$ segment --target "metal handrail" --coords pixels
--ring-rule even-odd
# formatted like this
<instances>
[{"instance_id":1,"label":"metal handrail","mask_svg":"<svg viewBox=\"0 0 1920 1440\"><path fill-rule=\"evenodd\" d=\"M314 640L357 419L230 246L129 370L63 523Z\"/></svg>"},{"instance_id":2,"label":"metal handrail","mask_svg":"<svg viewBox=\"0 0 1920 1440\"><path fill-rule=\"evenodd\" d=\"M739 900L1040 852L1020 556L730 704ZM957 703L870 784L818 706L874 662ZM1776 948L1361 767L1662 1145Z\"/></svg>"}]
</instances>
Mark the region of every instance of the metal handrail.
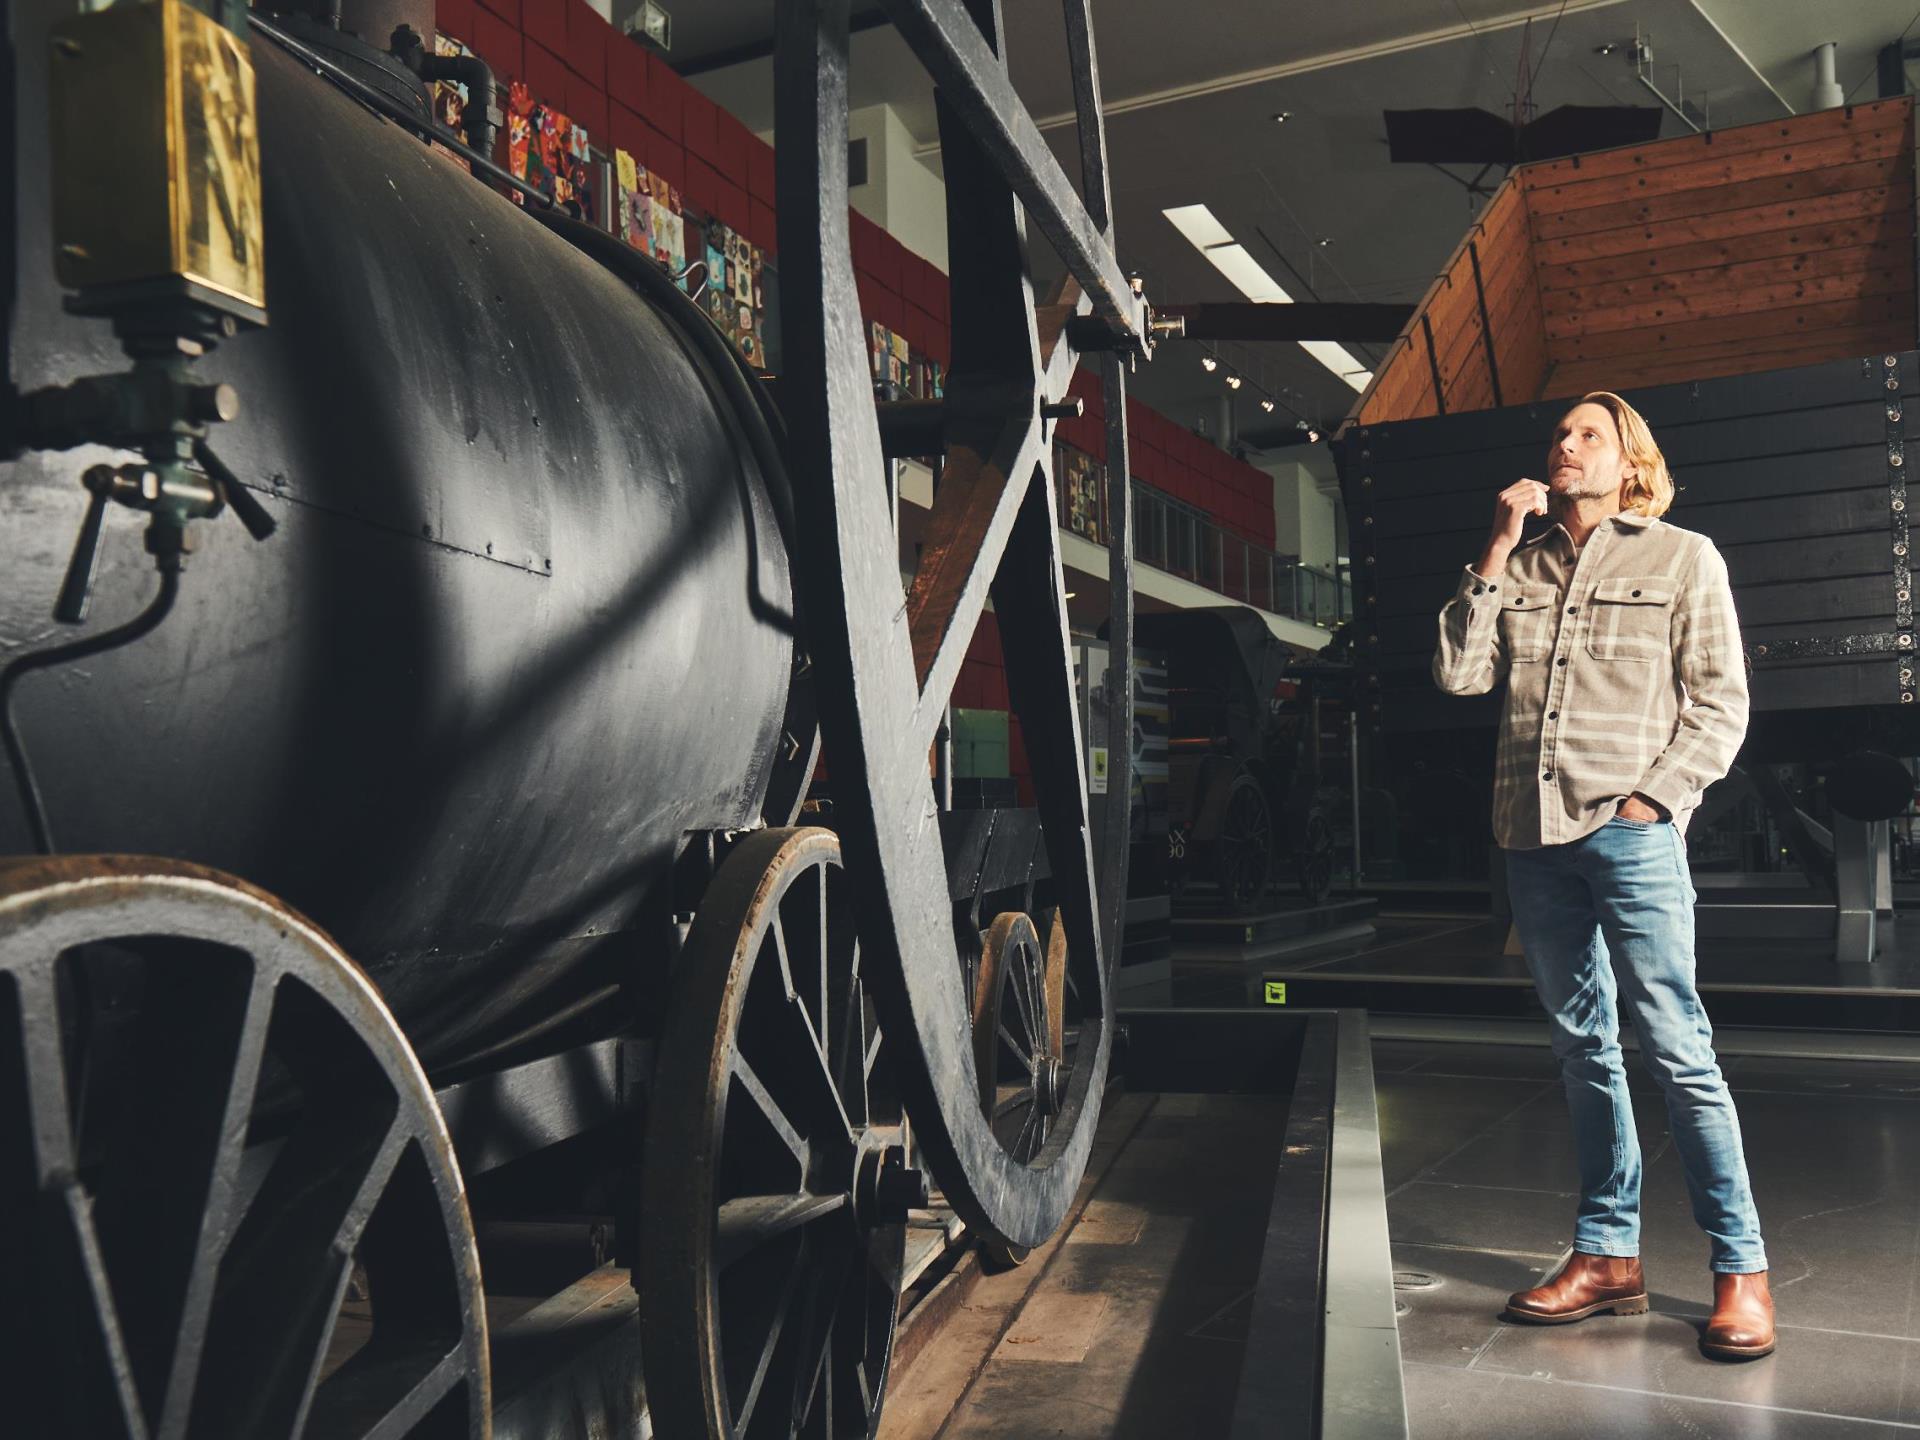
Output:
<instances>
[{"instance_id":1,"label":"metal handrail","mask_svg":"<svg viewBox=\"0 0 1920 1440\"><path fill-rule=\"evenodd\" d=\"M1352 614L1352 588L1344 566L1335 569L1301 562L1297 556L1274 551L1228 530L1202 510L1133 477L1133 553L1136 561L1210 589L1226 598L1330 630ZM1060 527L1103 546L1107 543L1103 466L1089 457L1084 479L1056 465Z\"/></svg>"}]
</instances>

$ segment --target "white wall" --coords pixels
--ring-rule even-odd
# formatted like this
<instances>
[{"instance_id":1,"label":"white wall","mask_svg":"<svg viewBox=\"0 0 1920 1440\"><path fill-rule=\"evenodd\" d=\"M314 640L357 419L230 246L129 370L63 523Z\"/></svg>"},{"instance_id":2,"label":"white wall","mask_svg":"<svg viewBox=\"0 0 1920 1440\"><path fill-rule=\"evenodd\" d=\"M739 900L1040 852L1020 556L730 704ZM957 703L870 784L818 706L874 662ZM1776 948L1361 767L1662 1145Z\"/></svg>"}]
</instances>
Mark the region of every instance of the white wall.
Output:
<instances>
[{"instance_id":1,"label":"white wall","mask_svg":"<svg viewBox=\"0 0 1920 1440\"><path fill-rule=\"evenodd\" d=\"M1333 499L1322 492L1315 477L1304 465L1289 461L1269 461L1262 465L1273 477L1275 516L1275 550L1298 556L1303 563L1333 569L1337 550L1335 507Z\"/></svg>"},{"instance_id":2,"label":"white wall","mask_svg":"<svg viewBox=\"0 0 1920 1440\"><path fill-rule=\"evenodd\" d=\"M948 261L944 184L938 175L915 155L912 137L890 106L872 105L849 112L849 140L867 140L867 183L850 191L852 206L891 234L910 250L945 271Z\"/></svg>"}]
</instances>

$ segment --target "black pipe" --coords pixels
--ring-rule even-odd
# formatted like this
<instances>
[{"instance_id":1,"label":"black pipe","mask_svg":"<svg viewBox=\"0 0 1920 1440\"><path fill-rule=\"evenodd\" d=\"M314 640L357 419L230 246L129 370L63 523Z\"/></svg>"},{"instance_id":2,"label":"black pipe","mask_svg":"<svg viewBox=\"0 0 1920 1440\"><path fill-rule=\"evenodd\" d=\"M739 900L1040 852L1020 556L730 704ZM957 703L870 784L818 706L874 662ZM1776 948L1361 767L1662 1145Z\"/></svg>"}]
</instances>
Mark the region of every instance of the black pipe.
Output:
<instances>
[{"instance_id":1,"label":"black pipe","mask_svg":"<svg viewBox=\"0 0 1920 1440\"><path fill-rule=\"evenodd\" d=\"M300 41L269 21L257 10L248 14L251 26L364 105L425 140L438 142L469 162L476 173L511 188L530 201L550 208L554 206L552 198L498 165L490 158L435 122L420 117L378 89L362 81L327 56Z\"/></svg>"},{"instance_id":2,"label":"black pipe","mask_svg":"<svg viewBox=\"0 0 1920 1440\"><path fill-rule=\"evenodd\" d=\"M493 152L496 129L493 118L497 102L497 86L491 67L477 55L441 56L428 51L421 36L409 26L403 25L394 30L390 38L390 53L424 82L444 81L467 86L468 100L463 112L463 126L468 144L475 150L490 156Z\"/></svg>"},{"instance_id":3,"label":"black pipe","mask_svg":"<svg viewBox=\"0 0 1920 1440\"><path fill-rule=\"evenodd\" d=\"M468 144L481 153L491 155L494 148L496 129L492 116L496 108L496 81L489 65L477 55L451 56L425 55L417 72L426 81L444 80L467 87L468 97L463 113L463 126Z\"/></svg>"},{"instance_id":4,"label":"black pipe","mask_svg":"<svg viewBox=\"0 0 1920 1440\"><path fill-rule=\"evenodd\" d=\"M161 569L160 591L143 612L121 626L65 644L21 655L0 671L0 732L34 843L40 854L56 853L42 799L26 752L17 730L12 710L13 691L21 677L35 670L91 656L138 640L156 628L169 614L179 593L180 575L177 565Z\"/></svg>"}]
</instances>

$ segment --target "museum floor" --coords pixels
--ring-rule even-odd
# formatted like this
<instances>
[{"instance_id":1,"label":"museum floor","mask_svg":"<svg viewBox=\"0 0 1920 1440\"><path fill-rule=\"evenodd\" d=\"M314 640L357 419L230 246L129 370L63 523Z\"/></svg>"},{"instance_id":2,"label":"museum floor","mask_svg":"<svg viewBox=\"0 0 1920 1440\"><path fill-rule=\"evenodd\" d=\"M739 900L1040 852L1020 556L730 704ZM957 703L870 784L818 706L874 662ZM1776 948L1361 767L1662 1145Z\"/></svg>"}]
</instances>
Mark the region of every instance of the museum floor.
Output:
<instances>
[{"instance_id":1,"label":"museum floor","mask_svg":"<svg viewBox=\"0 0 1920 1440\"><path fill-rule=\"evenodd\" d=\"M1501 1319L1505 1297L1554 1271L1568 1252L1575 1201L1568 1120L1552 1056L1542 1045L1470 1039L1375 1038L1373 1051L1409 1432L1413 1440L1686 1436L1686 1440L1863 1440L1920 1430L1920 1061L1847 1061L1733 1053L1771 1038L1724 1035L1721 1060L1739 1107L1777 1303L1779 1344L1774 1356L1734 1365L1707 1360L1696 1347L1712 1295L1705 1240L1693 1223L1658 1089L1628 1054L1645 1164L1642 1253L1653 1307L1648 1315L1538 1328ZM1080 1219L1019 1271L988 1276L940 1331L940 1341L896 1373L882 1434L888 1440L973 1436L1130 1437L1220 1434L1240 1364L1298 1365L1297 1356L1244 1357L1248 1276L1230 1265L1242 1206L1233 1198L1273 1156L1264 1126L1226 1145L1246 1100L1125 1096L1104 1119ZM1487 1022L1444 1022L1456 1036L1487 1035Z\"/></svg>"}]
</instances>

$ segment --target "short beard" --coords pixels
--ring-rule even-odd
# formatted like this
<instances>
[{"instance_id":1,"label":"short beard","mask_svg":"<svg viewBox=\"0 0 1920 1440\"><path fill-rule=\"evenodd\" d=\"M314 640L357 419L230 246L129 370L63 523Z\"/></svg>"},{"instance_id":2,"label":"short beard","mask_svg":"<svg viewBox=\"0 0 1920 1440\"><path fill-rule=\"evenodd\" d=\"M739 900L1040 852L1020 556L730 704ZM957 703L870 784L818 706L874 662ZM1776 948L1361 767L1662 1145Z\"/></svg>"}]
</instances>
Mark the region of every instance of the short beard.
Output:
<instances>
[{"instance_id":1,"label":"short beard","mask_svg":"<svg viewBox=\"0 0 1920 1440\"><path fill-rule=\"evenodd\" d=\"M1555 480L1550 484L1550 491L1569 501L1600 498L1615 492L1618 487L1615 483L1593 478L1589 472L1582 470L1574 472L1575 479L1569 483Z\"/></svg>"}]
</instances>

